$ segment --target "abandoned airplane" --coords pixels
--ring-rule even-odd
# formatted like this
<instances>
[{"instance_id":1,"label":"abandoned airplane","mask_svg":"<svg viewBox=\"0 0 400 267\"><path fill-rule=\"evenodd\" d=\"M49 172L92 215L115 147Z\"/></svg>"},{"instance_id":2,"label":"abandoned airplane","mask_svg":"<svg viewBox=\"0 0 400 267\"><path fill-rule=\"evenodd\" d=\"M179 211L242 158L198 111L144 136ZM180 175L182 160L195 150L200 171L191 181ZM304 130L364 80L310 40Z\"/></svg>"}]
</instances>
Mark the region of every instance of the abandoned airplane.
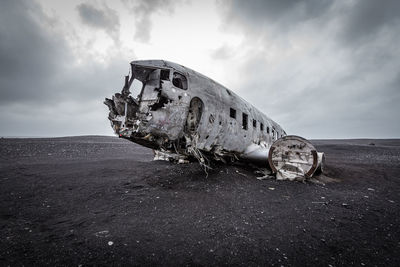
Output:
<instances>
[{"instance_id":1,"label":"abandoned airplane","mask_svg":"<svg viewBox=\"0 0 400 267\"><path fill-rule=\"evenodd\" d=\"M316 171L321 170L324 159L323 153L317 153L313 145L303 138L296 136L287 136L282 127L236 94L213 80L193 70L178 64L162 60L142 60L130 62L130 76L125 76L125 83L121 92L116 94L110 99L106 98L105 103L109 108L110 112L108 117L114 131L119 137L124 138L155 150L155 159L174 159L178 161L184 161L195 158L205 167L209 166L209 160L231 161L244 160L260 163L270 167L278 179L303 180L314 175ZM130 89L134 81L141 86L137 96L133 96Z\"/></svg>"}]
</instances>

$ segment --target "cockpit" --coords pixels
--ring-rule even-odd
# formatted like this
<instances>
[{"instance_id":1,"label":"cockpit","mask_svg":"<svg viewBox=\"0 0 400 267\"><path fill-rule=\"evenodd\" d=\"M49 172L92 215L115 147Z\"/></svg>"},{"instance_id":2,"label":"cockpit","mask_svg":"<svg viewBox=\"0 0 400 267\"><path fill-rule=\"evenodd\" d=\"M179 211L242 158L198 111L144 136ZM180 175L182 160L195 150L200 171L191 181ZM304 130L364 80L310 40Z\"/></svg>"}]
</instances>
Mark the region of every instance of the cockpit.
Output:
<instances>
[{"instance_id":1,"label":"cockpit","mask_svg":"<svg viewBox=\"0 0 400 267\"><path fill-rule=\"evenodd\" d=\"M162 90L167 90L170 88L177 88L183 90L188 90L188 82L186 77L183 73L179 72L172 68L168 68L164 66L161 66L158 68L154 66L148 66L136 64L131 64L131 71L132 75L129 79L129 83L125 85L126 89L131 92L133 97L139 100L143 98L145 99L154 98L156 91Z\"/></svg>"},{"instance_id":2,"label":"cockpit","mask_svg":"<svg viewBox=\"0 0 400 267\"><path fill-rule=\"evenodd\" d=\"M175 87L185 90L187 90L187 80L185 76L177 72L174 72L173 74L173 78L172 82Z\"/></svg>"}]
</instances>

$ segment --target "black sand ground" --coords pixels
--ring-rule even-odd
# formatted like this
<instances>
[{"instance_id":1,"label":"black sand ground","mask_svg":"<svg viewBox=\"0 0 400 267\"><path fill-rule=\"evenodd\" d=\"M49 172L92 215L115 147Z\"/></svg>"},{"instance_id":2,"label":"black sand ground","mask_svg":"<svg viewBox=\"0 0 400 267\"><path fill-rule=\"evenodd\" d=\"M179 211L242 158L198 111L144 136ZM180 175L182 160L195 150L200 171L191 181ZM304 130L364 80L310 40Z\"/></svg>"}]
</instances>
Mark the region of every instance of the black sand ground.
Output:
<instances>
[{"instance_id":1,"label":"black sand ground","mask_svg":"<svg viewBox=\"0 0 400 267\"><path fill-rule=\"evenodd\" d=\"M0 139L0 265L76 265L205 265L350 266L400 266L400 140L358 140L314 141L318 149L326 153L327 165L326 174L340 181L324 185L270 180L258 181L250 169L234 166L219 166L206 178L198 164L175 165L167 162L152 162L152 151L124 140L110 137L75 137L47 139Z\"/></svg>"}]
</instances>

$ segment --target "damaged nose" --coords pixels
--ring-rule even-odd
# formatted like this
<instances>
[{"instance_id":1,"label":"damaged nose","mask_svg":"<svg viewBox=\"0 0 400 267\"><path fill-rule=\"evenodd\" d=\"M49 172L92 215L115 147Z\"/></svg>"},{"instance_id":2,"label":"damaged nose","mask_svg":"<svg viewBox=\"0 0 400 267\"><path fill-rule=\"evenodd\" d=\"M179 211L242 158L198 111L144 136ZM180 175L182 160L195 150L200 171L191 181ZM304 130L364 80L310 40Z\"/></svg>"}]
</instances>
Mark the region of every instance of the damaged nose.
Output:
<instances>
[{"instance_id":1,"label":"damaged nose","mask_svg":"<svg viewBox=\"0 0 400 267\"><path fill-rule=\"evenodd\" d=\"M124 136L128 136L131 134L131 130L128 128L132 128L134 119L138 106L138 102L130 96L130 92L129 89L132 83L133 77L129 81L129 76L125 76L125 82L123 87L121 93L117 93L111 98L113 99L106 98L104 102L105 105L108 106L110 112L108 117L111 123L111 125L115 133L121 137Z\"/></svg>"}]
</instances>

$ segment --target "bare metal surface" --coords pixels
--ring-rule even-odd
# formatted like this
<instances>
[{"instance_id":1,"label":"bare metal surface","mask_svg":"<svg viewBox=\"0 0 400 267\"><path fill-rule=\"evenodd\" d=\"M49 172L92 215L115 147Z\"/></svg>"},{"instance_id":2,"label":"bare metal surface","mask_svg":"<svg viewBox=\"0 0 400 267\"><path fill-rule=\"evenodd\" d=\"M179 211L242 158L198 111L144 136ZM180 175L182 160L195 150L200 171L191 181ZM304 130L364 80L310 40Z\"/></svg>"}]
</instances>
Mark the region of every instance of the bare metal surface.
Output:
<instances>
[{"instance_id":1,"label":"bare metal surface","mask_svg":"<svg viewBox=\"0 0 400 267\"><path fill-rule=\"evenodd\" d=\"M322 170L323 159L324 157L321 152L319 157L314 146L308 141L300 136L286 136L274 142L270 150L268 159L272 170L277 175L277 179L282 180L302 180L313 175L318 167Z\"/></svg>"},{"instance_id":2,"label":"bare metal surface","mask_svg":"<svg viewBox=\"0 0 400 267\"><path fill-rule=\"evenodd\" d=\"M122 91L104 102L110 109L109 118L112 127L118 136L162 152L162 157L155 156L156 159L166 158L169 154L171 159L182 158L196 158L203 166L207 167L210 160L234 161L240 159L262 163L267 166L269 150L273 142L286 135L285 131L275 122L253 106L231 91L213 80L197 72L185 67L171 62L160 60L131 61L131 77L127 76ZM141 82L142 88L137 96L132 95L130 88L134 80Z\"/></svg>"}]
</instances>

